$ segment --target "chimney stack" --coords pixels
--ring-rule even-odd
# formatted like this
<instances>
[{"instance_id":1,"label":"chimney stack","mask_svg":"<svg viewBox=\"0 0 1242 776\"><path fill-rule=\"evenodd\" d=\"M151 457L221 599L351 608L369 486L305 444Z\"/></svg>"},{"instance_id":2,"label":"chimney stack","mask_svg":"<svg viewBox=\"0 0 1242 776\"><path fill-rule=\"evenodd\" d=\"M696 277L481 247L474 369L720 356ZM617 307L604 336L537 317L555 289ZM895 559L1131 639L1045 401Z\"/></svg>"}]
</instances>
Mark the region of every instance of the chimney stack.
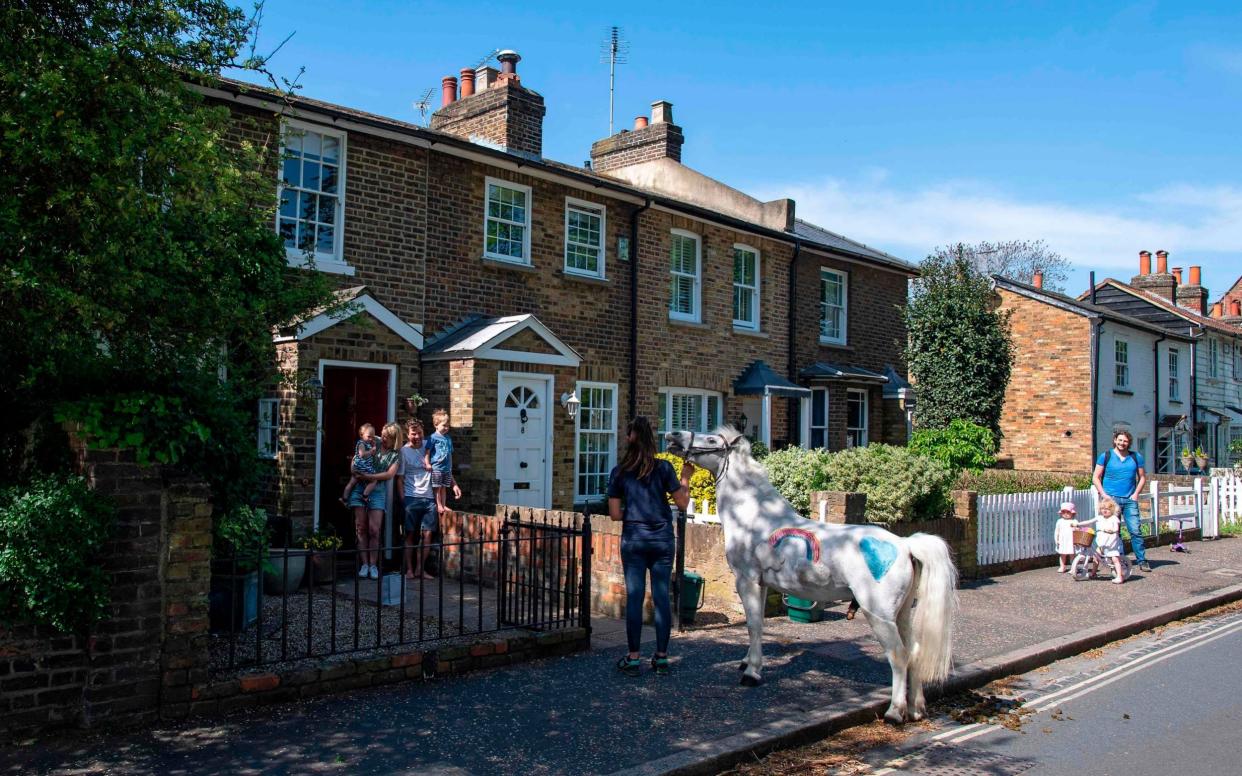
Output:
<instances>
[{"instance_id":1,"label":"chimney stack","mask_svg":"<svg viewBox=\"0 0 1242 776\"><path fill-rule=\"evenodd\" d=\"M1044 275L1042 270L1035 270L1032 279L1032 285L1039 290L1043 288Z\"/></svg>"},{"instance_id":2,"label":"chimney stack","mask_svg":"<svg viewBox=\"0 0 1242 776\"><path fill-rule=\"evenodd\" d=\"M604 172L661 159L669 159L680 163L684 137L681 127L672 123L672 103L663 100L653 102L650 122L644 117L637 118L632 131L625 130L592 144L591 153L594 169Z\"/></svg>"},{"instance_id":3,"label":"chimney stack","mask_svg":"<svg viewBox=\"0 0 1242 776\"><path fill-rule=\"evenodd\" d=\"M481 144L500 148L510 153L527 158L540 158L542 153L542 123L546 111L543 96L521 85L516 66L521 57L513 50L503 50L496 56L503 68L499 74L492 68L463 68L460 73L462 81L461 99L455 99L456 77L444 78L444 104L431 116L431 128Z\"/></svg>"},{"instance_id":4,"label":"chimney stack","mask_svg":"<svg viewBox=\"0 0 1242 776\"><path fill-rule=\"evenodd\" d=\"M1178 287L1175 293L1175 300L1178 305L1201 315L1206 315L1208 311L1208 290L1201 285L1201 266L1192 264L1189 269L1189 282L1185 285L1181 285L1181 278L1178 274Z\"/></svg>"},{"instance_id":5,"label":"chimney stack","mask_svg":"<svg viewBox=\"0 0 1242 776\"><path fill-rule=\"evenodd\" d=\"M442 108L453 104L457 98L457 78L450 76L442 78Z\"/></svg>"},{"instance_id":6,"label":"chimney stack","mask_svg":"<svg viewBox=\"0 0 1242 776\"><path fill-rule=\"evenodd\" d=\"M1157 264L1155 273L1151 273L1151 253L1143 249L1140 253L1140 273L1131 279L1130 285L1174 302L1178 282L1168 270L1168 252L1163 250L1156 251Z\"/></svg>"}]
</instances>

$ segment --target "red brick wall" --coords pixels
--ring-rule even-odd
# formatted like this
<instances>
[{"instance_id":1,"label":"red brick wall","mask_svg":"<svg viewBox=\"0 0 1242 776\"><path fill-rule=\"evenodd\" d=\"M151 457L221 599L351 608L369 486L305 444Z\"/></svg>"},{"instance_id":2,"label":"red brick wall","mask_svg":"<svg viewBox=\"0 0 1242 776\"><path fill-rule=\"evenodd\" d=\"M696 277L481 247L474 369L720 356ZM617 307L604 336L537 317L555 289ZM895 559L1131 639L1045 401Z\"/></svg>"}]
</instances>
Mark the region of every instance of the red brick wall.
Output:
<instances>
[{"instance_id":1,"label":"red brick wall","mask_svg":"<svg viewBox=\"0 0 1242 776\"><path fill-rule=\"evenodd\" d=\"M1091 371L1090 322L1086 317L1001 289L1001 309L1010 311L1015 360L1001 418L1002 441L998 458L1004 462L1012 461L1013 468L1080 472L1091 463Z\"/></svg>"}]
</instances>

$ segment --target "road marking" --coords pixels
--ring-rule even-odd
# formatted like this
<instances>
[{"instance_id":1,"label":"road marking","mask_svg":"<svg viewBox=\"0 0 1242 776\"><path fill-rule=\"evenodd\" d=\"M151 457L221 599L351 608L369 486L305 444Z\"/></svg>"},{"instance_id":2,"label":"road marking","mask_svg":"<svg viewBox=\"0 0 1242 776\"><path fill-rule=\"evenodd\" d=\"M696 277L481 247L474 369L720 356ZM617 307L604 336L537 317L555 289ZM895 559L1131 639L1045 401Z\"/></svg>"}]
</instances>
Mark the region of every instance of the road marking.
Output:
<instances>
[{"instance_id":1,"label":"road marking","mask_svg":"<svg viewBox=\"0 0 1242 776\"><path fill-rule=\"evenodd\" d=\"M1242 630L1242 620L1231 617L1230 621L1212 625L1202 631L1150 652L1138 655L1125 664L1085 678L1068 686L1043 695L1033 693L1017 695L1037 714L1083 696L1166 660L1233 634ZM926 749L932 746L960 744L1001 729L1000 725L985 723L971 723L928 737L927 746L884 763L871 776L885 776L896 772L920 757Z\"/></svg>"}]
</instances>

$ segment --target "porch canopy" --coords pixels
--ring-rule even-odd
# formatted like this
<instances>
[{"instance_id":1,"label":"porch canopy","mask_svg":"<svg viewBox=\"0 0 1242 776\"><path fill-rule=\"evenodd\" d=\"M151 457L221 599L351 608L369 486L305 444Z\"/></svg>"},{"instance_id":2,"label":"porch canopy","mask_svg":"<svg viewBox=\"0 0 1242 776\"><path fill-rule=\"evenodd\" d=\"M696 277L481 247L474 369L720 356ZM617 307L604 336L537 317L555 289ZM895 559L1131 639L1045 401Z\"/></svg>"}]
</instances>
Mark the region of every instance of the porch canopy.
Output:
<instances>
[{"instance_id":1,"label":"porch canopy","mask_svg":"<svg viewBox=\"0 0 1242 776\"><path fill-rule=\"evenodd\" d=\"M772 414L771 397L777 396L800 400L806 405L802 411L808 411L811 394L810 389L800 386L781 376L762 360L756 360L751 363L733 383L733 392L735 396L756 396L760 398L759 438L766 445L771 447L771 418Z\"/></svg>"},{"instance_id":2,"label":"porch canopy","mask_svg":"<svg viewBox=\"0 0 1242 776\"><path fill-rule=\"evenodd\" d=\"M879 372L853 365L824 362L816 362L800 371L800 377L812 381L826 381L831 380L856 383L869 383L883 385L889 383L889 378Z\"/></svg>"}]
</instances>

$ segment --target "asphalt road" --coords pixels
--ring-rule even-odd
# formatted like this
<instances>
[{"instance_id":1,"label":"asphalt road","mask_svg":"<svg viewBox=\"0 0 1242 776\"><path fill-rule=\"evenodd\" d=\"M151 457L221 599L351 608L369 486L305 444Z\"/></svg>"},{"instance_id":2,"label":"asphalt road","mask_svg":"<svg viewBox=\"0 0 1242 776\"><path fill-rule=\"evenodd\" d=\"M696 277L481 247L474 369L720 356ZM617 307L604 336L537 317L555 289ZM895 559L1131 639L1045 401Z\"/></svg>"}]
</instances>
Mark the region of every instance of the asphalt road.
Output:
<instances>
[{"instance_id":1,"label":"asphalt road","mask_svg":"<svg viewBox=\"0 0 1242 776\"><path fill-rule=\"evenodd\" d=\"M1001 715L984 715L984 725L966 718L906 743L899 758L891 752L873 760L868 776L895 774L938 776L957 774L1052 776L1087 773L1097 776L1211 776L1242 773L1238 736L1242 723L1242 612L1195 623L1181 624L1037 670L1018 678L1007 693L999 693ZM1015 714L1002 713L1012 701Z\"/></svg>"}]
</instances>

